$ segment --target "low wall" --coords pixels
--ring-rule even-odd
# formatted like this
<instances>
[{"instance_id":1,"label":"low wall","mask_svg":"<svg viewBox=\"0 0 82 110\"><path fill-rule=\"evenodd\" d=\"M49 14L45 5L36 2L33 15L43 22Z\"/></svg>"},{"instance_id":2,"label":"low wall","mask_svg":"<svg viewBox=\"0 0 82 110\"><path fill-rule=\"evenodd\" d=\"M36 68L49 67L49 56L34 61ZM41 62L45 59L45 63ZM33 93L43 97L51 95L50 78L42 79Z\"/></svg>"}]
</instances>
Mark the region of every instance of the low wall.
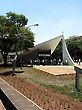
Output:
<instances>
[{"instance_id":1,"label":"low wall","mask_svg":"<svg viewBox=\"0 0 82 110\"><path fill-rule=\"evenodd\" d=\"M14 105L9 99L3 91L4 90L0 89L0 97L2 102L6 109L7 110L17 110L17 109Z\"/></svg>"},{"instance_id":2,"label":"low wall","mask_svg":"<svg viewBox=\"0 0 82 110\"><path fill-rule=\"evenodd\" d=\"M7 110L42 110L39 106L34 103L29 99L25 97L19 92L16 90L11 86L3 80L0 78L0 98L2 102L6 109Z\"/></svg>"}]
</instances>

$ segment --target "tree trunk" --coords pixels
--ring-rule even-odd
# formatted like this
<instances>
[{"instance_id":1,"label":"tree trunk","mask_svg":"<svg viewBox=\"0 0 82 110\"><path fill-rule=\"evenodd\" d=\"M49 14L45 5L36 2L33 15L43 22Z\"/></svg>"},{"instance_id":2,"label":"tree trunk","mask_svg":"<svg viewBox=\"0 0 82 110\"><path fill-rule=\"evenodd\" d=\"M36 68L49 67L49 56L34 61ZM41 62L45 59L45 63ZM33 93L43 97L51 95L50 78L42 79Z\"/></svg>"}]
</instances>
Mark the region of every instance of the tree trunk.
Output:
<instances>
[{"instance_id":1,"label":"tree trunk","mask_svg":"<svg viewBox=\"0 0 82 110\"><path fill-rule=\"evenodd\" d=\"M4 64L6 67L7 63L7 55L5 54L3 58L4 60Z\"/></svg>"},{"instance_id":2,"label":"tree trunk","mask_svg":"<svg viewBox=\"0 0 82 110\"><path fill-rule=\"evenodd\" d=\"M4 62L4 66L7 66L7 59L8 53L7 52L5 53L6 52L1 52Z\"/></svg>"}]
</instances>

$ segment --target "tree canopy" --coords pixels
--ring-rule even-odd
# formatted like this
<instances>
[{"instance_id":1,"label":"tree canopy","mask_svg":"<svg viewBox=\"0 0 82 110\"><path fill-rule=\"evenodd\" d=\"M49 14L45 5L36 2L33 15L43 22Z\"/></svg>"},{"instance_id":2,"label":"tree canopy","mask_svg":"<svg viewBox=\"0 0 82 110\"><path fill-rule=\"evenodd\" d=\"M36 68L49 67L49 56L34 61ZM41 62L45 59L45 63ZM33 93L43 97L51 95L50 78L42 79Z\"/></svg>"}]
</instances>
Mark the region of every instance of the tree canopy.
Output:
<instances>
[{"instance_id":1,"label":"tree canopy","mask_svg":"<svg viewBox=\"0 0 82 110\"><path fill-rule=\"evenodd\" d=\"M68 40L67 38L67 42L66 40L67 44L68 50L73 60L74 60L78 59L76 60L81 59L82 61L82 36L71 36Z\"/></svg>"},{"instance_id":2,"label":"tree canopy","mask_svg":"<svg viewBox=\"0 0 82 110\"><path fill-rule=\"evenodd\" d=\"M0 16L0 47L1 53L3 57L4 61L4 64L8 63L7 62L7 57L8 53L12 50L12 51L15 50L13 51L22 50L20 49L25 50L29 50L27 49L34 46L34 35L32 31L28 28L26 26L28 22L28 20L25 16L21 14L18 14L11 12L8 13L7 12L5 16Z\"/></svg>"},{"instance_id":3,"label":"tree canopy","mask_svg":"<svg viewBox=\"0 0 82 110\"><path fill-rule=\"evenodd\" d=\"M67 48L69 52L69 53L73 60L77 60L81 59L82 62L82 36L70 36L67 40L66 38L66 42ZM63 60L62 59L62 46L61 41L55 50L53 54L54 58L59 59Z\"/></svg>"}]
</instances>

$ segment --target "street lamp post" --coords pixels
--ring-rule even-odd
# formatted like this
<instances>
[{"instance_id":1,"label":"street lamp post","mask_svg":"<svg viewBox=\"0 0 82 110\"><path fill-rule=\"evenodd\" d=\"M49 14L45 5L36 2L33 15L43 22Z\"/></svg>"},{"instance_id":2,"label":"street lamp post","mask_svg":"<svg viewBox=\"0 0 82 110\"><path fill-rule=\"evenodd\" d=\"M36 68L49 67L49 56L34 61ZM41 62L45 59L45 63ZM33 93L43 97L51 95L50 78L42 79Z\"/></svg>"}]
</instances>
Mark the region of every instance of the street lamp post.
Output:
<instances>
[{"instance_id":1,"label":"street lamp post","mask_svg":"<svg viewBox=\"0 0 82 110\"><path fill-rule=\"evenodd\" d=\"M18 43L17 43L17 50L16 50L16 54L13 62L13 67L12 67L12 75L15 75L16 61L17 60L17 54L18 54ZM34 27L33 26L38 26L39 24L34 24L34 25L31 25L26 28ZM20 33L19 33L19 27L17 26L17 34L19 36ZM22 56L21 56L21 69L22 69ZM21 55L22 55L22 54Z\"/></svg>"},{"instance_id":2,"label":"street lamp post","mask_svg":"<svg viewBox=\"0 0 82 110\"><path fill-rule=\"evenodd\" d=\"M40 24L33 24L35 25L31 25L27 27L27 28L35 26L38 26Z\"/></svg>"},{"instance_id":3,"label":"street lamp post","mask_svg":"<svg viewBox=\"0 0 82 110\"><path fill-rule=\"evenodd\" d=\"M16 45L16 52L14 60L13 58L13 63L12 72L12 76L16 75L15 74L15 70L16 64L18 53L18 43L20 42L17 42ZM18 38L17 39L19 40L19 26L17 24L17 36Z\"/></svg>"}]
</instances>

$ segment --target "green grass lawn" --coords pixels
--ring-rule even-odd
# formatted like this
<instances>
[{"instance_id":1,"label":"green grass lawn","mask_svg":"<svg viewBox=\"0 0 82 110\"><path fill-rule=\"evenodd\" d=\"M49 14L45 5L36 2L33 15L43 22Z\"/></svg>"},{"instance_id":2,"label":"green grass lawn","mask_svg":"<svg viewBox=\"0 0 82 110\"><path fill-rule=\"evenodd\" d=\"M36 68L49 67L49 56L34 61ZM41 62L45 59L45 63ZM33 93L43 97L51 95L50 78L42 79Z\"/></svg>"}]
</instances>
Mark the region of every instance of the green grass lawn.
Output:
<instances>
[{"instance_id":1,"label":"green grass lawn","mask_svg":"<svg viewBox=\"0 0 82 110\"><path fill-rule=\"evenodd\" d=\"M37 83L41 85L42 86L46 87L47 88L51 88L60 93L70 95L68 96L72 96L70 97L74 99L74 100L78 100L82 101L82 75L80 75L80 92L78 92L75 88L75 75L67 75L55 76L48 73L42 72L42 71L31 68L26 68L25 67L24 72L25 73L17 75L19 76L25 80L29 80L35 83Z\"/></svg>"},{"instance_id":2,"label":"green grass lawn","mask_svg":"<svg viewBox=\"0 0 82 110\"><path fill-rule=\"evenodd\" d=\"M65 85L61 86L55 85L47 85L48 88L52 88L60 93L65 94L71 96L71 98L75 99L73 100L78 100L82 102L82 86L80 86L80 92L79 92L75 89L75 85ZM46 86L45 84L44 86Z\"/></svg>"},{"instance_id":3,"label":"green grass lawn","mask_svg":"<svg viewBox=\"0 0 82 110\"><path fill-rule=\"evenodd\" d=\"M37 70L31 67L32 68L23 68L24 72L22 74L19 69L16 69L16 71L19 71L17 74L18 77L22 78L22 79L27 81L31 81L35 83L39 83L38 84L47 88L50 88L57 92L64 94L66 94L70 96L72 96L70 97L74 99L72 100L80 100L82 103L82 75L80 75L80 92L78 92L75 88L75 75L65 75L55 76L51 74L43 72L39 70ZM0 67L0 72L5 73L3 72L9 71L12 69L10 68L2 68L2 71Z\"/></svg>"}]
</instances>

